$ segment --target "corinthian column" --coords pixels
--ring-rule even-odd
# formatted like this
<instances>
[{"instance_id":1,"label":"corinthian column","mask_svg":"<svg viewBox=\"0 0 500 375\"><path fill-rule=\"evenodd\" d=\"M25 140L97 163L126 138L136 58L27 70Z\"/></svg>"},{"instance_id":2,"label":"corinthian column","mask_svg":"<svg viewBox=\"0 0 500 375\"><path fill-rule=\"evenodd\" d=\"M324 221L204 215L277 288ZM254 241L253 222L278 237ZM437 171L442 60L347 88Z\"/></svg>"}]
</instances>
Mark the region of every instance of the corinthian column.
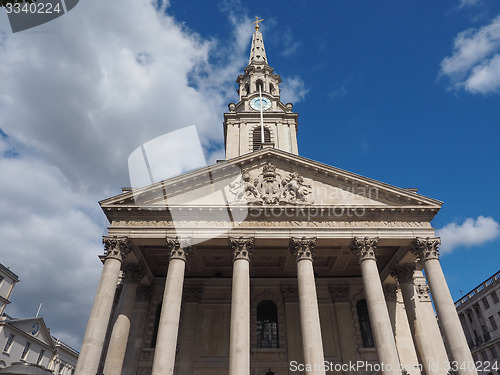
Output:
<instances>
[{"instance_id":1,"label":"corinthian column","mask_svg":"<svg viewBox=\"0 0 500 375\"><path fill-rule=\"evenodd\" d=\"M166 243L170 258L165 285L163 300L159 323L158 333L152 371L152 375L172 375L174 370L176 349L182 298L186 256L190 250L190 240L177 237L166 237Z\"/></svg>"},{"instance_id":2,"label":"corinthian column","mask_svg":"<svg viewBox=\"0 0 500 375\"><path fill-rule=\"evenodd\" d=\"M423 366L424 370L427 375L446 375L448 368L445 363L439 363L442 356L446 357L446 353L438 352L432 342L436 339L430 329L432 327L431 322L425 319L420 303L420 299L414 284L414 278L415 264L406 264L404 265L396 265L393 269L391 275L398 280L402 293L407 317L416 348Z\"/></svg>"},{"instance_id":3,"label":"corinthian column","mask_svg":"<svg viewBox=\"0 0 500 375\"><path fill-rule=\"evenodd\" d=\"M316 238L292 238L290 244L290 250L297 258L297 272L300 314L304 356L304 360L306 367L306 375L325 375L324 360L324 356L320 322L313 266L314 249Z\"/></svg>"},{"instance_id":4,"label":"corinthian column","mask_svg":"<svg viewBox=\"0 0 500 375\"><path fill-rule=\"evenodd\" d=\"M378 238L370 238L366 237L362 239L355 238L351 249L355 255L359 256L359 260L370 320L374 340L380 363L382 366L381 373L385 375L401 375L399 359L391 323L382 287L375 256L376 246L378 243Z\"/></svg>"},{"instance_id":5,"label":"corinthian column","mask_svg":"<svg viewBox=\"0 0 500 375\"><path fill-rule=\"evenodd\" d=\"M423 262L425 273L431 292L431 294L443 334L448 347L452 362L452 370L456 370L459 375L477 375L477 371L470 351L452 298L447 285L439 260L439 256L438 247L442 241L438 238L431 238L416 238L412 250L419 258Z\"/></svg>"},{"instance_id":6,"label":"corinthian column","mask_svg":"<svg viewBox=\"0 0 500 375\"><path fill-rule=\"evenodd\" d=\"M122 262L130 250L128 246L128 239L125 237L109 237L107 236L102 238L105 246L104 265L96 294L89 318L75 372L78 375L95 375L98 369L100 359L106 334L107 327L109 323L112 306Z\"/></svg>"},{"instance_id":7,"label":"corinthian column","mask_svg":"<svg viewBox=\"0 0 500 375\"><path fill-rule=\"evenodd\" d=\"M243 237L235 238L229 237L229 243L233 252L233 269L231 310L230 333L229 375L250 375L250 290L249 267L249 257L254 247L254 237Z\"/></svg>"},{"instance_id":8,"label":"corinthian column","mask_svg":"<svg viewBox=\"0 0 500 375\"><path fill-rule=\"evenodd\" d=\"M118 315L113 327L103 372L106 375L121 375L131 324L131 319L138 285L144 276L145 272L142 266L138 264L126 264L123 269L124 277L124 282L118 306Z\"/></svg>"}]
</instances>

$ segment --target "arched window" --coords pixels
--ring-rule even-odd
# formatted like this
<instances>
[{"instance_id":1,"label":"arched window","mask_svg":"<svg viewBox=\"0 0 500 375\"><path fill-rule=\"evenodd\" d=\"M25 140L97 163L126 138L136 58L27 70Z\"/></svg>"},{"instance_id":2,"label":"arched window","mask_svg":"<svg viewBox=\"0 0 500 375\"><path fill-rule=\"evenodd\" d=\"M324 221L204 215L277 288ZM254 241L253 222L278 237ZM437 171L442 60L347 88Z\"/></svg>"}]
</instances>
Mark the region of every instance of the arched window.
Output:
<instances>
[{"instance_id":1,"label":"arched window","mask_svg":"<svg viewBox=\"0 0 500 375\"><path fill-rule=\"evenodd\" d=\"M162 307L162 303L161 301L157 307L155 318L155 322L154 326L153 335L151 343L151 348L155 348L156 344L159 326L161 311Z\"/></svg>"},{"instance_id":2,"label":"arched window","mask_svg":"<svg viewBox=\"0 0 500 375\"><path fill-rule=\"evenodd\" d=\"M245 94L243 95L248 95L250 90L250 87L248 82L246 83L245 84Z\"/></svg>"},{"instance_id":3,"label":"arched window","mask_svg":"<svg viewBox=\"0 0 500 375\"><path fill-rule=\"evenodd\" d=\"M259 92L259 86L262 93L264 90L264 86L263 81L259 79L259 80L256 81L256 92Z\"/></svg>"},{"instance_id":4,"label":"arched window","mask_svg":"<svg viewBox=\"0 0 500 375\"><path fill-rule=\"evenodd\" d=\"M269 300L264 300L258 304L257 309L257 348L279 348L278 331L278 320L277 307L275 303Z\"/></svg>"},{"instance_id":5,"label":"arched window","mask_svg":"<svg viewBox=\"0 0 500 375\"><path fill-rule=\"evenodd\" d=\"M356 306L359 324L360 329L362 338L363 346L365 348L374 348L374 342L370 323L367 304L365 299L362 299L357 302Z\"/></svg>"},{"instance_id":6,"label":"arched window","mask_svg":"<svg viewBox=\"0 0 500 375\"><path fill-rule=\"evenodd\" d=\"M261 148L262 142L261 132L261 128L262 127L258 126L254 129L253 134L253 151L255 151ZM268 143L271 142L271 137L269 129L266 127L264 127L264 142Z\"/></svg>"},{"instance_id":7,"label":"arched window","mask_svg":"<svg viewBox=\"0 0 500 375\"><path fill-rule=\"evenodd\" d=\"M274 86L271 82L270 84L270 93L273 94L274 94Z\"/></svg>"}]
</instances>

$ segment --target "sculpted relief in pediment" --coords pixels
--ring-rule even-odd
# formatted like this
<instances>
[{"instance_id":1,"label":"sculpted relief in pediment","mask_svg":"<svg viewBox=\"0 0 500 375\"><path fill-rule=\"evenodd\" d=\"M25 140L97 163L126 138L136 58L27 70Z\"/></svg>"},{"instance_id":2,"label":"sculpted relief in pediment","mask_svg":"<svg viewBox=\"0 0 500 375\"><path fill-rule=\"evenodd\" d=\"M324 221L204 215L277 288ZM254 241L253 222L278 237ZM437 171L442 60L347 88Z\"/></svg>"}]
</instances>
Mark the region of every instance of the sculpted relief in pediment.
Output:
<instances>
[{"instance_id":1,"label":"sculpted relief in pediment","mask_svg":"<svg viewBox=\"0 0 500 375\"><path fill-rule=\"evenodd\" d=\"M312 204L311 198L312 188L312 184L308 182L300 175L296 172L289 173L288 176L283 176L276 171L276 166L269 161L262 167L262 171L257 177L252 178L248 171L242 171L241 177L236 181L229 185L229 191L234 197L228 201L233 204L269 205L298 204Z\"/></svg>"}]
</instances>

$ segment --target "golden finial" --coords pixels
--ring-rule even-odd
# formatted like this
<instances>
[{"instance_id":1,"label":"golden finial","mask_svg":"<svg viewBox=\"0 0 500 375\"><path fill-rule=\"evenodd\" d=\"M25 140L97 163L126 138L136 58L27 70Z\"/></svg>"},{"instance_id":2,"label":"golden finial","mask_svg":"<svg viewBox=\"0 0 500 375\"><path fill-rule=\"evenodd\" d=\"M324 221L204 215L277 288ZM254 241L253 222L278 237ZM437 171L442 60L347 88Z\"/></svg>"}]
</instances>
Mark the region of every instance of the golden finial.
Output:
<instances>
[{"instance_id":1,"label":"golden finial","mask_svg":"<svg viewBox=\"0 0 500 375\"><path fill-rule=\"evenodd\" d=\"M258 32L259 28L259 23L263 21L265 19L260 19L260 21L258 17L256 17L256 21L253 23L251 24L255 24L255 30L257 30Z\"/></svg>"}]
</instances>

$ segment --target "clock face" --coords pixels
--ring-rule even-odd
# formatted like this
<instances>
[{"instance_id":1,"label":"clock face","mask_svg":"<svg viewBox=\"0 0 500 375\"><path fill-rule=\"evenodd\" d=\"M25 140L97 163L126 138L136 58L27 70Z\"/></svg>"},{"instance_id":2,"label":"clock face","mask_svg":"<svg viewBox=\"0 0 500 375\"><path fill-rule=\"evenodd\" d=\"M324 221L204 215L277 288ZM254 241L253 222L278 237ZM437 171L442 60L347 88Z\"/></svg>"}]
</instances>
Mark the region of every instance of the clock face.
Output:
<instances>
[{"instance_id":1,"label":"clock face","mask_svg":"<svg viewBox=\"0 0 500 375\"><path fill-rule=\"evenodd\" d=\"M271 100L265 97L254 97L250 102L250 106L255 110L260 110L261 108L261 102L262 104L262 110L264 111L269 109L270 108L271 108Z\"/></svg>"}]
</instances>

